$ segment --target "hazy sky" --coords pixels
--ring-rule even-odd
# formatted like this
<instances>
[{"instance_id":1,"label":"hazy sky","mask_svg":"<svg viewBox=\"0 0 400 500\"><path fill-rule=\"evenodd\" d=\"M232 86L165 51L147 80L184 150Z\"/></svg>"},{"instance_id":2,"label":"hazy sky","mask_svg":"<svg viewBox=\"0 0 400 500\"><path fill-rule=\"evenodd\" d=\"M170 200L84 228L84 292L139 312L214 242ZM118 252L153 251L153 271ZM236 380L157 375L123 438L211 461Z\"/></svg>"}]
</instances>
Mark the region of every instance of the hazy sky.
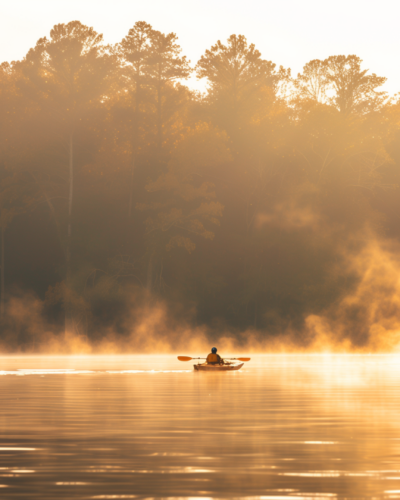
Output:
<instances>
[{"instance_id":1,"label":"hazy sky","mask_svg":"<svg viewBox=\"0 0 400 500\"><path fill-rule=\"evenodd\" d=\"M9 61L22 58L40 37L47 36L53 24L78 20L93 27L104 36L106 42L113 43L120 41L136 21L144 20L158 30L177 33L184 52L194 64L204 51L219 39L224 40L233 33L245 35L249 42L253 42L265 58L283 66L292 68L292 73L297 74L305 63L312 59L341 54L356 54L364 60L365 68L389 79L385 87L390 93L400 92L400 41L399 30L400 0L336 0L329 2L318 0L161 0L0 0L0 61Z\"/></svg>"}]
</instances>

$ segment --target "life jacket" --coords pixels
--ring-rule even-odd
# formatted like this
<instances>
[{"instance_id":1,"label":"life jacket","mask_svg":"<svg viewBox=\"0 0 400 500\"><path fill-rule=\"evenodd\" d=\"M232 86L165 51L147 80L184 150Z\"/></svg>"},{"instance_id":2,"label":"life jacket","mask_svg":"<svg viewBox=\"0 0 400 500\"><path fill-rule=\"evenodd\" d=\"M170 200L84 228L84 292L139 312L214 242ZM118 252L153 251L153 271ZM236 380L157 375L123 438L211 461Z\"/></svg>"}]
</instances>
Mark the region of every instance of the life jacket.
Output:
<instances>
[{"instance_id":1,"label":"life jacket","mask_svg":"<svg viewBox=\"0 0 400 500\"><path fill-rule=\"evenodd\" d=\"M221 362L221 358L218 354L210 353L207 357L207 363L219 363Z\"/></svg>"}]
</instances>

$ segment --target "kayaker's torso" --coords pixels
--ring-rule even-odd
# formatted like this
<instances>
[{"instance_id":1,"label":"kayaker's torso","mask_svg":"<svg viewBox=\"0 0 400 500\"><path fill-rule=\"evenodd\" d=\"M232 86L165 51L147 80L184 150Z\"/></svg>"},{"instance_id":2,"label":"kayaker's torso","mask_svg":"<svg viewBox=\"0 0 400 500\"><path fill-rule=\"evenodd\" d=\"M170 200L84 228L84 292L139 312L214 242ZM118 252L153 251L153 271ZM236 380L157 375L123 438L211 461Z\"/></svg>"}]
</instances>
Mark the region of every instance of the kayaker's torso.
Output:
<instances>
[{"instance_id":1,"label":"kayaker's torso","mask_svg":"<svg viewBox=\"0 0 400 500\"><path fill-rule=\"evenodd\" d=\"M211 353L209 354L208 354L206 362L210 364L214 364L218 363L218 364L222 362L222 360L220 356L217 354Z\"/></svg>"}]
</instances>

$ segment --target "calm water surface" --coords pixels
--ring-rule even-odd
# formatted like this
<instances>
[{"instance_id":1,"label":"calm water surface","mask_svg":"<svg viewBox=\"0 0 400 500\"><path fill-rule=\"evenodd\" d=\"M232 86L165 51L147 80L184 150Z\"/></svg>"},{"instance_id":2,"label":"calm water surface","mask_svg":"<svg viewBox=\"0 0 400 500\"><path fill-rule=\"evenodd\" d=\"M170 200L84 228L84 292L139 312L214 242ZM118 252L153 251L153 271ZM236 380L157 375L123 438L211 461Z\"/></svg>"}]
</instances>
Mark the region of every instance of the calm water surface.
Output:
<instances>
[{"instance_id":1,"label":"calm water surface","mask_svg":"<svg viewBox=\"0 0 400 500\"><path fill-rule=\"evenodd\" d=\"M256 355L240 372L222 373L192 372L192 363L181 363L173 356L87 356L83 357L17 356L0 357L0 500L25 499L222 498L311 499L352 498L400 499L400 357L375 355Z\"/></svg>"}]
</instances>

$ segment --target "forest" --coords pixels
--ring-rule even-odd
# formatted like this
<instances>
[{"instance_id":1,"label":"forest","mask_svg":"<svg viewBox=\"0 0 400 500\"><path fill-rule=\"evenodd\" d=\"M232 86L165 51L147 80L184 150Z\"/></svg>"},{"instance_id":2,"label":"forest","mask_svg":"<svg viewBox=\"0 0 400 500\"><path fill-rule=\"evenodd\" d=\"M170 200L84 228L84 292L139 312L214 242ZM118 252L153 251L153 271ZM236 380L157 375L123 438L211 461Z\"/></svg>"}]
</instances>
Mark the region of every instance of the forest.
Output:
<instances>
[{"instance_id":1,"label":"forest","mask_svg":"<svg viewBox=\"0 0 400 500\"><path fill-rule=\"evenodd\" d=\"M31 324L55 336L71 332L95 343L111 334L117 339L132 335L132 326L140 317L181 333L170 342L181 342L201 330L211 340L228 334L244 343L248 332L257 332L258 339L276 338L288 331L299 344L310 342L309 331L318 323L328 336L333 332L358 347L370 343L373 335L386 336L400 331L400 195L400 100L381 89L387 79L372 72L357 55L336 55L307 62L299 75L267 59L242 35L233 35L206 49L198 62L186 59L175 33L161 33L145 22L136 22L117 45L108 46L94 29L75 21L57 25L19 60L0 64L0 189L1 265L0 344L11 349L34 349L41 338ZM195 77L205 82L205 92L191 90L187 79Z\"/></svg>"}]
</instances>

